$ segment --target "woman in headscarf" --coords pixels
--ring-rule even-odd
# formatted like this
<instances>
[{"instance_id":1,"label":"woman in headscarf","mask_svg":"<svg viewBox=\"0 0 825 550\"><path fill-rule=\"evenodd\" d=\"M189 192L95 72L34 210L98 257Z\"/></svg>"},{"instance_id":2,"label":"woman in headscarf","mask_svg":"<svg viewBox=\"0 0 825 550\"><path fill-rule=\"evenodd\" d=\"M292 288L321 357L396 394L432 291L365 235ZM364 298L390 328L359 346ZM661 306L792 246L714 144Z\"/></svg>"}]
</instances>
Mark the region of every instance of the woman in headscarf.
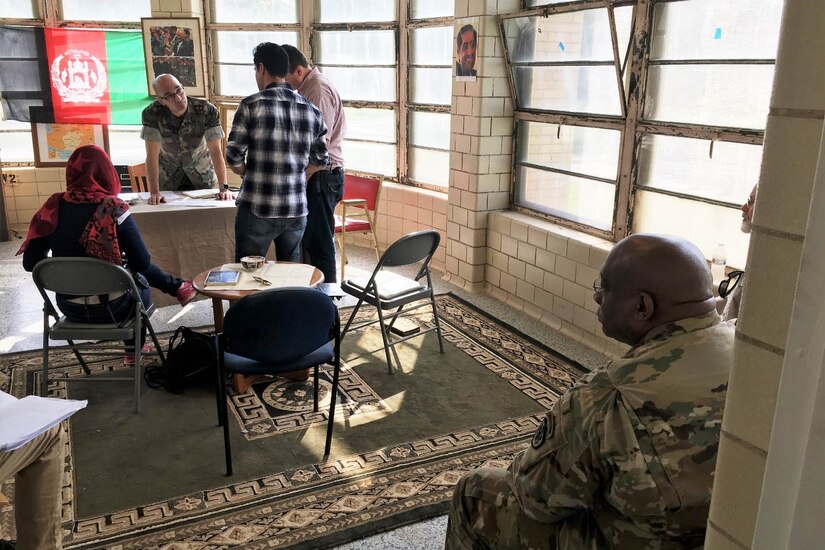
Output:
<instances>
[{"instance_id":1,"label":"woman in headscarf","mask_svg":"<svg viewBox=\"0 0 825 550\"><path fill-rule=\"evenodd\" d=\"M183 306L195 297L196 293L190 281L184 281L165 272L152 263L135 221L131 218L128 205L117 196L121 189L117 172L105 151L93 144L77 148L69 158L66 169L67 187L66 192L53 194L32 218L27 237L17 254L23 253L23 266L28 272L51 251L53 257L97 257L118 265L125 264L131 272L141 274L149 284L141 284L141 277L136 277L142 300L147 306L151 303L149 285L175 297ZM118 296L82 297L57 295L57 305L68 319L83 322L119 322L127 318L133 310L132 298L124 294Z\"/></svg>"}]
</instances>

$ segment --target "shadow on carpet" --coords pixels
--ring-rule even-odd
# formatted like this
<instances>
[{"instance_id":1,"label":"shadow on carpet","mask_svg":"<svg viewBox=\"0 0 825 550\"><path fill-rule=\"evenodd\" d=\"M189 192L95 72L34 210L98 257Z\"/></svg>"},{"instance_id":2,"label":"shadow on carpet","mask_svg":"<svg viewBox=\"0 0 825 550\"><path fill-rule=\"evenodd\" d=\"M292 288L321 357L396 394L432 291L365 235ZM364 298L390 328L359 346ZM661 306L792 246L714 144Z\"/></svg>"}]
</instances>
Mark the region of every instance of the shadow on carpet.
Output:
<instances>
[{"instance_id":1,"label":"shadow on carpet","mask_svg":"<svg viewBox=\"0 0 825 550\"><path fill-rule=\"evenodd\" d=\"M375 326L346 335L342 347L343 370L330 458L322 461L326 421L323 405L313 414L311 384L270 379L239 395L232 395L230 420L235 476L224 477L222 434L217 425L216 403L211 388L196 388L179 395L144 388L141 414L132 414L132 386L127 383L50 382L50 395L90 400L89 406L71 419L64 483L64 539L66 548L116 547L121 549L320 548L339 544L445 512L454 483L465 471L482 466L506 466L514 454L526 446L541 417L560 394L573 385L586 369L520 334L452 295L437 297L446 353L440 355L435 332L397 345L402 368L388 375L380 334ZM40 351L0 355L0 388L18 396L39 391L41 358ZM72 356L65 349L55 353L55 362L69 364ZM432 314L421 313L414 318L422 326L433 324ZM0 510L0 528L10 523L9 510ZM79 370L67 365L64 369L81 376ZM123 368L115 362L101 368ZM13 494L13 482L3 490Z\"/></svg>"}]
</instances>

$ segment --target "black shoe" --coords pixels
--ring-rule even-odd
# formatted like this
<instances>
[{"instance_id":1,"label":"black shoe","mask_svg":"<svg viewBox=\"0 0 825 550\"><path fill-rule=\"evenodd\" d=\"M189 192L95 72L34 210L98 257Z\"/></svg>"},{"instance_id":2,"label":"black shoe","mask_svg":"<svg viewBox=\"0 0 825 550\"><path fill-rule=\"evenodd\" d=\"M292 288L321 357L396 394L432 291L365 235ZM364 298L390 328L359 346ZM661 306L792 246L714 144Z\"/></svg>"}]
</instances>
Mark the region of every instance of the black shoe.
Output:
<instances>
[{"instance_id":1,"label":"black shoe","mask_svg":"<svg viewBox=\"0 0 825 550\"><path fill-rule=\"evenodd\" d=\"M0 550L15 550L16 546L15 542L12 541L0 540Z\"/></svg>"}]
</instances>

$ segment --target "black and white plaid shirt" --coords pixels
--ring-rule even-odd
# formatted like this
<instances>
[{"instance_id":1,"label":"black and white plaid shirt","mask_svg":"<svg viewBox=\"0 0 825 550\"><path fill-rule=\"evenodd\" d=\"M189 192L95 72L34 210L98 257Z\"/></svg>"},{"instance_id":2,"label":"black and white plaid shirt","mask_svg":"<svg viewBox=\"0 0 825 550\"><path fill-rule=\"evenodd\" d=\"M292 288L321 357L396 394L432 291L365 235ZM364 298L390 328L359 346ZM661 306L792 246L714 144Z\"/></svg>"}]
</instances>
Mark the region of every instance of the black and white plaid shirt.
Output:
<instances>
[{"instance_id":1,"label":"black and white plaid shirt","mask_svg":"<svg viewBox=\"0 0 825 550\"><path fill-rule=\"evenodd\" d=\"M325 167L328 161L326 142L327 129L320 111L311 103L285 83L277 83L243 99L237 108L228 140L226 158L229 166L238 166L246 162L246 170L236 204L248 206L253 214L263 218L287 218L307 216L306 187L306 169L309 163Z\"/></svg>"}]
</instances>

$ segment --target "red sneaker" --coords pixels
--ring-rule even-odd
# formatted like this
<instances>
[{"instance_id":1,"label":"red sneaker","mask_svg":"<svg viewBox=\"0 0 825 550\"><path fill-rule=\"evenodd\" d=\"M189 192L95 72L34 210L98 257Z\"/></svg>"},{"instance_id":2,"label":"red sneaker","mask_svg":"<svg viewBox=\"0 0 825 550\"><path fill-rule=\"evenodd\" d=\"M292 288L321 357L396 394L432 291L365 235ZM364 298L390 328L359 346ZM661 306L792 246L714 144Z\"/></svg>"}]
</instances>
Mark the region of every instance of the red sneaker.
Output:
<instances>
[{"instance_id":1,"label":"red sneaker","mask_svg":"<svg viewBox=\"0 0 825 550\"><path fill-rule=\"evenodd\" d=\"M185 306L194 299L197 295L197 291L193 286L191 281L188 280L183 282L176 292L176 296L181 306Z\"/></svg>"},{"instance_id":2,"label":"red sneaker","mask_svg":"<svg viewBox=\"0 0 825 550\"><path fill-rule=\"evenodd\" d=\"M135 364L135 358L134 354L127 354L124 356L123 363L125 365L130 366ZM142 346L141 353L145 355L149 353L150 348L148 342Z\"/></svg>"}]
</instances>

